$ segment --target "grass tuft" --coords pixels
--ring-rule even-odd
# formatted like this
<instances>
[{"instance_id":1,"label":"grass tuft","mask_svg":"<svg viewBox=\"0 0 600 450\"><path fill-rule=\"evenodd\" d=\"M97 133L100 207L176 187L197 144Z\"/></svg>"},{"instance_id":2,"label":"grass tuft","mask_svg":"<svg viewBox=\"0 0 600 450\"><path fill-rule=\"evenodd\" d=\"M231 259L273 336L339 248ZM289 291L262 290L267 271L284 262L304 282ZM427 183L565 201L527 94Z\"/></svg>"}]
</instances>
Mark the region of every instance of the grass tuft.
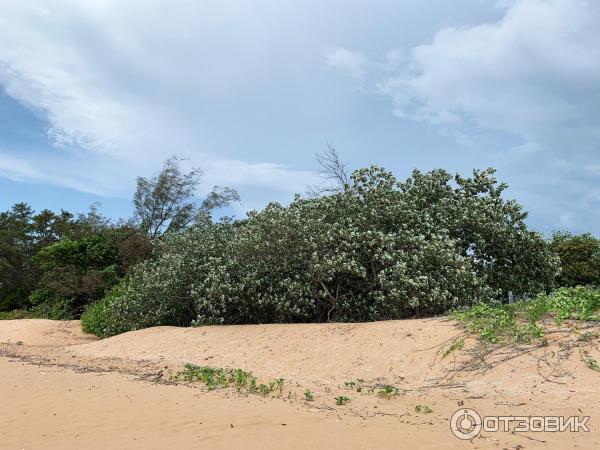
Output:
<instances>
[{"instance_id":1,"label":"grass tuft","mask_svg":"<svg viewBox=\"0 0 600 450\"><path fill-rule=\"evenodd\" d=\"M418 404L418 405L415 406L415 412L419 413L428 414L432 413L433 411L434 410L430 407L431 406Z\"/></svg>"},{"instance_id":2,"label":"grass tuft","mask_svg":"<svg viewBox=\"0 0 600 450\"><path fill-rule=\"evenodd\" d=\"M308 401L313 401L314 399L314 394L308 389L304 392L305 400Z\"/></svg>"},{"instance_id":3,"label":"grass tuft","mask_svg":"<svg viewBox=\"0 0 600 450\"><path fill-rule=\"evenodd\" d=\"M339 397L335 397L336 405L340 406L344 405L351 400L349 399L351 398L344 396L337 396Z\"/></svg>"}]
</instances>

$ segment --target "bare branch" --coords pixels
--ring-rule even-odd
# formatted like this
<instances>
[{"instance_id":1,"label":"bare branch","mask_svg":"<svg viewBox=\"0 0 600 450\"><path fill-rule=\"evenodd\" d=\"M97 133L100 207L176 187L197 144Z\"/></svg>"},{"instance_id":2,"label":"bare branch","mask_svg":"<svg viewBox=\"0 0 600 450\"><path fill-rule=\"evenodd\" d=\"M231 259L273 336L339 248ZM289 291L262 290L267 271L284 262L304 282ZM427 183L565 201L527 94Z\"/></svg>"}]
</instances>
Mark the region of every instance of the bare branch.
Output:
<instances>
[{"instance_id":1,"label":"bare branch","mask_svg":"<svg viewBox=\"0 0 600 450\"><path fill-rule=\"evenodd\" d=\"M315 156L320 167L317 173L323 180L323 184L309 186L309 195L314 196L320 196L343 191L350 183L350 178L348 173L346 164L342 162L336 149L331 144L327 144L327 149L322 153L317 153Z\"/></svg>"}]
</instances>

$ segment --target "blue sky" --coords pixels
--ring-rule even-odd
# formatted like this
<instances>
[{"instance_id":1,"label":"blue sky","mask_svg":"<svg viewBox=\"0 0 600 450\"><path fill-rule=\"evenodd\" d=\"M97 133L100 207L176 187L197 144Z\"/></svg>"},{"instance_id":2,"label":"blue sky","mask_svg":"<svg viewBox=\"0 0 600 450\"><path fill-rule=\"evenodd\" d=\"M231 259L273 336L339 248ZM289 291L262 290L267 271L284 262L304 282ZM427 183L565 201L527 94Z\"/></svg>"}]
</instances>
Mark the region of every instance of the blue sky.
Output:
<instances>
[{"instance_id":1,"label":"blue sky","mask_svg":"<svg viewBox=\"0 0 600 450\"><path fill-rule=\"evenodd\" d=\"M13 202L27 201L34 207L83 211L94 202L102 203L101 211L113 217L130 217L135 177L154 173L174 153L205 169L204 191L221 184L239 189L243 202L234 208L238 216L271 200L286 202L316 180L314 155L331 142L353 169L376 162L404 178L415 168L426 170L439 167L468 174L473 168L497 167L499 180L510 183L509 197L517 198L530 212L529 225L544 232L560 229L600 233L600 107L600 3L592 0L471 0L369 1L201 0L34 0L0 2L0 209L8 209Z\"/></svg>"}]
</instances>

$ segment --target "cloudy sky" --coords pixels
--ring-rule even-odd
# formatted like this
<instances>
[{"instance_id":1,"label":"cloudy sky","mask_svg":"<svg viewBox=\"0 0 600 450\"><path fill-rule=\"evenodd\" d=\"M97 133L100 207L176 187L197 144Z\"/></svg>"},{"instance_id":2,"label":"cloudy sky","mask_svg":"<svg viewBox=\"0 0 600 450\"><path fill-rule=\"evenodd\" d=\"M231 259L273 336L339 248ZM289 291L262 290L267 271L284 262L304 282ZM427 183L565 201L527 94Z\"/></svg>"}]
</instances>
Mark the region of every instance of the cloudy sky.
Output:
<instances>
[{"instance_id":1,"label":"cloudy sky","mask_svg":"<svg viewBox=\"0 0 600 450\"><path fill-rule=\"evenodd\" d=\"M404 178L415 168L426 170L438 167L467 174L474 168L496 167L500 179L510 184L509 196L518 199L530 212L529 224L545 233L558 229L600 232L600 2L594 0L326 0L28 0L1 0L0 4L0 210L18 201L27 201L36 208L84 210L93 202L102 202L102 212L115 217L131 215L131 198L136 176L153 174L167 157L176 153L207 172L203 189L222 184L237 188L243 197L236 213L263 206L268 200L288 201L315 180L314 154L332 143L352 168L378 163Z\"/></svg>"}]
</instances>

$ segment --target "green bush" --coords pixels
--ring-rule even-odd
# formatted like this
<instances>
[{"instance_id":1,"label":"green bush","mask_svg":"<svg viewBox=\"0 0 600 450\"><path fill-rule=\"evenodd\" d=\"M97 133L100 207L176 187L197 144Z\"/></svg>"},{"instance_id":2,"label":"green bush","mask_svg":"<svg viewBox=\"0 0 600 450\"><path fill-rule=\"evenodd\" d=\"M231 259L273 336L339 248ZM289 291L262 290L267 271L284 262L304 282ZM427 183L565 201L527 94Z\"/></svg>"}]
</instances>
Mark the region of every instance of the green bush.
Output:
<instances>
[{"instance_id":1,"label":"green bush","mask_svg":"<svg viewBox=\"0 0 600 450\"><path fill-rule=\"evenodd\" d=\"M118 281L117 269L119 261L118 248L114 241L102 235L95 235L76 240L65 239L43 248L32 259L43 274L37 288L30 296L30 303L43 314L47 314L47 318L60 319L71 319L79 316L86 304L103 297L107 290Z\"/></svg>"},{"instance_id":2,"label":"green bush","mask_svg":"<svg viewBox=\"0 0 600 450\"><path fill-rule=\"evenodd\" d=\"M316 198L297 198L287 207L272 203L260 212L251 212L245 221L202 222L182 232L170 233L158 240L151 259L136 266L128 278L102 305L103 311L92 313L111 324L99 326L103 335L157 325L221 324L287 322L363 321L431 316L462 306L499 299L509 290L522 294L535 294L549 290L557 267L557 260L541 235L528 230L524 222L526 215L516 202L503 200L504 185L497 185L491 171L475 172L472 178L453 177L441 169L425 174L416 171L404 184L380 167L356 171L343 192Z\"/></svg>"},{"instance_id":3,"label":"green bush","mask_svg":"<svg viewBox=\"0 0 600 450\"><path fill-rule=\"evenodd\" d=\"M73 299L61 297L62 296L52 297L51 301L47 301L37 304L30 309L31 312L38 317L54 320L70 320L74 318L73 310L75 309Z\"/></svg>"},{"instance_id":4,"label":"green bush","mask_svg":"<svg viewBox=\"0 0 600 450\"><path fill-rule=\"evenodd\" d=\"M82 330L87 333L93 334L102 338L122 333L131 329L123 326L123 322L119 317L115 316L112 307L113 300L123 293L121 286L117 285L101 300L88 306L87 310L82 314L81 319Z\"/></svg>"},{"instance_id":5,"label":"green bush","mask_svg":"<svg viewBox=\"0 0 600 450\"><path fill-rule=\"evenodd\" d=\"M108 335L106 331L110 318L107 313L108 310L107 305L110 301L110 294L103 299L89 306L87 310L81 315L81 322L82 330L86 333L94 334L99 337L107 337Z\"/></svg>"},{"instance_id":6,"label":"green bush","mask_svg":"<svg viewBox=\"0 0 600 450\"><path fill-rule=\"evenodd\" d=\"M17 203L8 211L0 213L0 311L9 311L15 309L27 309L31 307L30 294L36 289L45 269L41 270L34 262L34 258L41 253L40 258L44 259L49 256L60 256L60 249L65 250L73 243L112 229L118 232L127 227L119 226L115 229L107 219L98 214L96 206L92 206L87 214L74 215L62 209L60 215L46 209L36 213L25 203ZM73 259L61 265L78 266L82 261L78 259ZM64 244L57 247L52 246L62 240ZM73 254L82 252L72 252L72 247L67 253ZM51 247L52 251L43 251ZM66 256L64 250L61 256ZM37 299L41 299L38 292Z\"/></svg>"},{"instance_id":7,"label":"green bush","mask_svg":"<svg viewBox=\"0 0 600 450\"><path fill-rule=\"evenodd\" d=\"M600 240L590 234L573 235L569 233L554 233L551 243L552 249L557 253L560 259L560 272L557 278L557 285L562 286L572 287L579 285L587 285L600 286Z\"/></svg>"},{"instance_id":8,"label":"green bush","mask_svg":"<svg viewBox=\"0 0 600 450\"><path fill-rule=\"evenodd\" d=\"M31 294L29 302L38 313L46 317L56 319L67 319L78 318L88 305L101 299L125 274L129 268L144 258L148 254L147 239L138 235L135 229L124 226L115 228L108 228L99 233L73 240L66 238L41 249L33 258L42 275L37 287Z\"/></svg>"}]
</instances>

